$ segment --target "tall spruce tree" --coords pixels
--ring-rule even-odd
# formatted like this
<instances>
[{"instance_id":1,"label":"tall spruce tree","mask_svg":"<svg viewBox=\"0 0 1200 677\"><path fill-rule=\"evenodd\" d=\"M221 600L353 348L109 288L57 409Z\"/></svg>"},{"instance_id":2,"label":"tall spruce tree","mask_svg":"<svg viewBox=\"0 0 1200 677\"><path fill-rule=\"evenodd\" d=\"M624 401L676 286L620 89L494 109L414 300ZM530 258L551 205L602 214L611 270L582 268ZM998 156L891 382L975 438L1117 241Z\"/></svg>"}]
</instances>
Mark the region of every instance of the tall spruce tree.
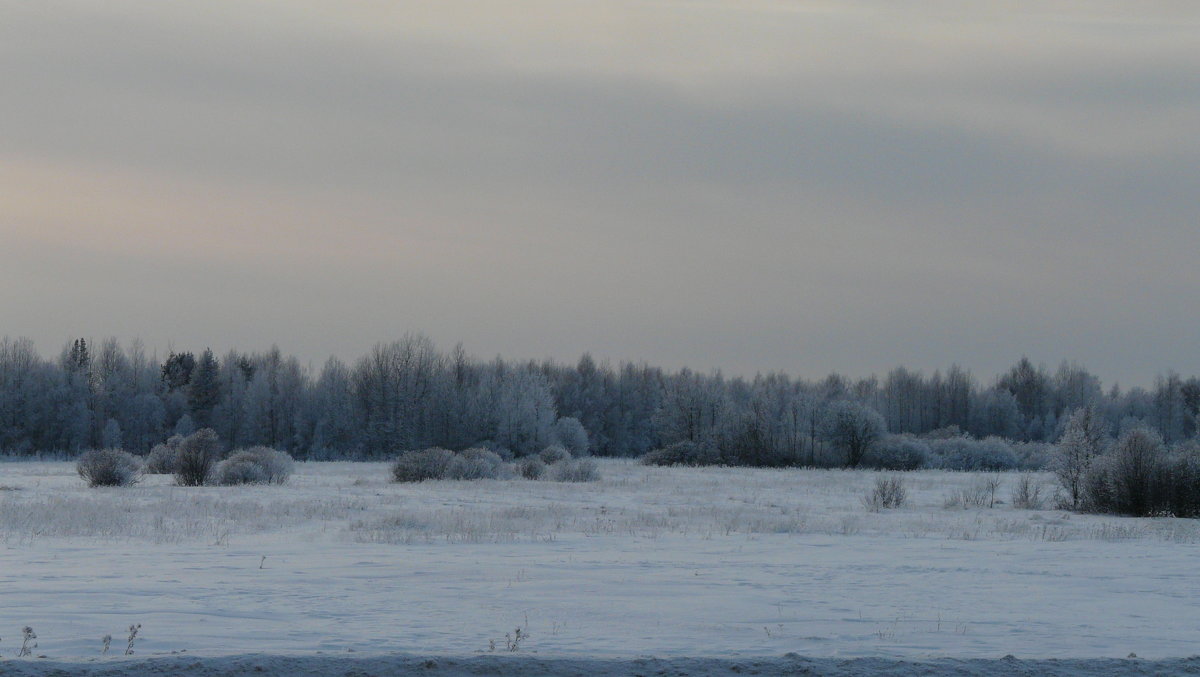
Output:
<instances>
[{"instance_id":1,"label":"tall spruce tree","mask_svg":"<svg viewBox=\"0 0 1200 677\"><path fill-rule=\"evenodd\" d=\"M219 377L219 365L211 350L206 348L193 370L188 388L188 405L193 419L199 428L210 427L214 408L219 404L221 392Z\"/></svg>"}]
</instances>

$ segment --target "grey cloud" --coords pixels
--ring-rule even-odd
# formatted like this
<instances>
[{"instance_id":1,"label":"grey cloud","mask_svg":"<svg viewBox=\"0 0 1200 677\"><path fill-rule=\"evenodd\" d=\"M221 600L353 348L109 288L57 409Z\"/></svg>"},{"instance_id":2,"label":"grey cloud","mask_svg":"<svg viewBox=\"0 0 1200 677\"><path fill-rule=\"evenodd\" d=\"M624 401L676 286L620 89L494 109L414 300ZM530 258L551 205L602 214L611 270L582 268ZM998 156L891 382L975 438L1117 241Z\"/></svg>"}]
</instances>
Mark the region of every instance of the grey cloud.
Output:
<instances>
[{"instance_id":1,"label":"grey cloud","mask_svg":"<svg viewBox=\"0 0 1200 677\"><path fill-rule=\"evenodd\" d=\"M1199 288L1185 268L1199 243L1195 169L1200 163L1200 121L1179 113L1197 105L1200 71L1195 58L1167 47L1139 51L1102 30L1079 48L1093 63L1041 33L1026 43L979 45L977 63L961 43L889 63L870 41L829 49L859 62L800 63L743 77L697 71L675 79L623 53L610 64L565 54L563 64L505 57L501 38L417 30L365 37L307 21L274 25L258 6L191 25L164 8L142 15L128 2L124 14L68 3L46 12L14 10L0 28L0 78L6 83L0 156L120 171L209 188L219 206L228 187L301 202L325 199L330 243L346 231L384 233L425 228L484 245L434 261L336 261L301 270L264 260L257 271L231 259L212 264L242 298L166 252L162 258L182 272L163 287L141 281L171 274L135 257L117 264L76 252L58 273L99 279L108 296L140 298L139 307L170 307L167 296L192 296L195 317L180 313L171 336L183 341L214 327L257 343L276 333L304 344L296 350L352 355L391 332L423 328L446 342L461 338L477 351L570 358L581 351L738 372L775 369L864 373L904 362L920 369L959 361L985 373L1027 352L1040 359L1079 358L1106 376L1147 381L1151 363L1200 372L1196 358L1176 344ZM68 292L50 286L27 303L1 305L17 334L38 332L37 302L71 304ZM262 329L244 332L265 307L280 309ZM9 267L10 285L37 278L36 270ZM147 323L147 313L130 311L122 325ZM901 55L904 40L885 45Z\"/></svg>"}]
</instances>

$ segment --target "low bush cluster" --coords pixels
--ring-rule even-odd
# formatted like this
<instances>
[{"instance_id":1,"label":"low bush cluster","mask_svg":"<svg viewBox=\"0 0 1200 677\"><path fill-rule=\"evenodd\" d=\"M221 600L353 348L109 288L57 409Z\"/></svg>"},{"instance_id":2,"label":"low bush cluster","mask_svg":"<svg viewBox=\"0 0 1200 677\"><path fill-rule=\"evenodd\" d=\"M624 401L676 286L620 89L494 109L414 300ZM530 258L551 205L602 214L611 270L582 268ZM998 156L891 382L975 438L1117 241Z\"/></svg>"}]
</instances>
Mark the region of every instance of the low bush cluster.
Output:
<instances>
[{"instance_id":1,"label":"low bush cluster","mask_svg":"<svg viewBox=\"0 0 1200 677\"><path fill-rule=\"evenodd\" d=\"M957 437L948 439L930 440L929 445L933 460L933 466L949 470L968 471L1003 471L1017 469L1020 464L1019 460L1011 445L1004 439L996 437L989 437L979 440L966 437Z\"/></svg>"},{"instance_id":2,"label":"low bush cluster","mask_svg":"<svg viewBox=\"0 0 1200 677\"><path fill-rule=\"evenodd\" d=\"M458 480L500 479L504 468L504 462L500 455L493 451L481 448L471 448L457 453L446 468L445 479Z\"/></svg>"},{"instance_id":3,"label":"low bush cluster","mask_svg":"<svg viewBox=\"0 0 1200 677\"><path fill-rule=\"evenodd\" d=\"M552 465L564 460L570 459L572 455L567 449L560 445L550 445L541 451L538 456L542 462L548 465Z\"/></svg>"},{"instance_id":4,"label":"low bush cluster","mask_svg":"<svg viewBox=\"0 0 1200 677\"><path fill-rule=\"evenodd\" d=\"M178 469L178 448L184 438L176 434L164 442L156 445L151 449L145 460L145 474L175 474Z\"/></svg>"},{"instance_id":5,"label":"low bush cluster","mask_svg":"<svg viewBox=\"0 0 1200 677\"><path fill-rule=\"evenodd\" d=\"M549 472L549 477L552 481L561 482L591 482L600 480L598 469L594 461L589 458L581 458L562 461L550 467Z\"/></svg>"},{"instance_id":6,"label":"low bush cluster","mask_svg":"<svg viewBox=\"0 0 1200 677\"><path fill-rule=\"evenodd\" d=\"M455 456L454 452L437 447L420 450L413 450L402 453L392 466L392 477L395 482L419 482L427 480L445 479L447 470Z\"/></svg>"},{"instance_id":7,"label":"low bush cluster","mask_svg":"<svg viewBox=\"0 0 1200 677\"><path fill-rule=\"evenodd\" d=\"M236 450L227 458L221 461L221 445L214 431L205 428L186 437L175 436L161 444L154 446L145 460L118 449L102 449L85 452L77 461L77 472L91 486L128 486L134 484L142 474L174 474L177 484L184 486L254 484L284 484L292 474L294 462L289 453L262 446Z\"/></svg>"},{"instance_id":8,"label":"low bush cluster","mask_svg":"<svg viewBox=\"0 0 1200 677\"><path fill-rule=\"evenodd\" d=\"M262 446L234 451L228 458L217 463L212 470L209 477L210 483L225 486L243 484L285 484L293 470L293 458L285 452Z\"/></svg>"},{"instance_id":9,"label":"low bush cluster","mask_svg":"<svg viewBox=\"0 0 1200 677\"><path fill-rule=\"evenodd\" d=\"M438 448L406 451L397 458L391 467L392 480L398 482L419 482L427 480L465 480L522 478L532 480L545 479L568 482L593 481L600 478L594 461L586 458L576 459L561 446L553 445L536 454L525 456L508 463L495 451L480 446L459 452Z\"/></svg>"},{"instance_id":10,"label":"low bush cluster","mask_svg":"<svg viewBox=\"0 0 1200 677\"><path fill-rule=\"evenodd\" d=\"M644 465L670 466L674 465L693 466L719 465L721 461L720 455L716 448L703 443L684 440L650 452L643 456L642 461Z\"/></svg>"},{"instance_id":11,"label":"low bush cluster","mask_svg":"<svg viewBox=\"0 0 1200 677\"><path fill-rule=\"evenodd\" d=\"M87 482L89 487L112 486L129 486L137 482L142 472L143 463L137 457L119 449L98 449L88 451L81 455L76 464L77 473Z\"/></svg>"},{"instance_id":12,"label":"low bush cluster","mask_svg":"<svg viewBox=\"0 0 1200 677\"><path fill-rule=\"evenodd\" d=\"M530 480L537 480L542 479L546 472L547 466L545 462L538 456L527 456L516 461L517 472L522 478Z\"/></svg>"},{"instance_id":13,"label":"low bush cluster","mask_svg":"<svg viewBox=\"0 0 1200 677\"><path fill-rule=\"evenodd\" d=\"M889 435L874 445L864 454L860 466L880 470L905 471L914 470L928 466L931 455L929 444L922 440L905 435Z\"/></svg>"},{"instance_id":14,"label":"low bush cluster","mask_svg":"<svg viewBox=\"0 0 1200 677\"><path fill-rule=\"evenodd\" d=\"M1018 460L1018 469L1028 471L1040 471L1050 467L1055 457L1055 445L1043 442L1013 442L1012 449Z\"/></svg>"}]
</instances>

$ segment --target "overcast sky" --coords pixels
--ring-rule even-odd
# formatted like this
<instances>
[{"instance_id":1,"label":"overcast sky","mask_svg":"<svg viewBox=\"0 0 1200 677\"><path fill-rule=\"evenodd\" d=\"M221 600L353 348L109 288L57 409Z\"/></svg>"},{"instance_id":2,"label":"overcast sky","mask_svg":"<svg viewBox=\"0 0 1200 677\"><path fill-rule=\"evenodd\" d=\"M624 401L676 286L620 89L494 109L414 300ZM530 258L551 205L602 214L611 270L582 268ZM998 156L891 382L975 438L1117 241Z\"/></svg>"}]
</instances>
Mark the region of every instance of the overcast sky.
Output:
<instances>
[{"instance_id":1,"label":"overcast sky","mask_svg":"<svg viewBox=\"0 0 1200 677\"><path fill-rule=\"evenodd\" d=\"M958 362L986 380L1024 355L1053 367L1065 357L1081 362L1110 383L1147 384L1165 368L1200 374L1200 6L1195 2L677 1L397 1L5 2L0 22L0 334L32 337L47 356L72 336L142 338L151 349L282 349L318 365L331 354L354 359L376 342L421 330L445 348L459 341L474 355L575 360L580 354L750 375L776 369L814 378L834 370L858 376L902 365L926 371Z\"/></svg>"}]
</instances>

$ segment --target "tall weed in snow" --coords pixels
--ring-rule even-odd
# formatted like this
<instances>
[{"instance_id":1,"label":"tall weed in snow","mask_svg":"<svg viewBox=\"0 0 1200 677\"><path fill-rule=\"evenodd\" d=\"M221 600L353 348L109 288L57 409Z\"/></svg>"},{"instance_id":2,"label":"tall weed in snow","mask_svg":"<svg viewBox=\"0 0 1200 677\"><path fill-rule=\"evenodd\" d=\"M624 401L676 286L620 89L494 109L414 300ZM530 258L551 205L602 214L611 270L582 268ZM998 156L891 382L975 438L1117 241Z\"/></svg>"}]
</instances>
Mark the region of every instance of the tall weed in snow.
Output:
<instances>
[{"instance_id":1,"label":"tall weed in snow","mask_svg":"<svg viewBox=\"0 0 1200 677\"><path fill-rule=\"evenodd\" d=\"M25 626L22 630L22 644L16 657L28 657L32 655L32 649L39 647L36 641L37 635L31 626Z\"/></svg>"},{"instance_id":2,"label":"tall weed in snow","mask_svg":"<svg viewBox=\"0 0 1200 677\"><path fill-rule=\"evenodd\" d=\"M898 476L883 476L876 478L873 488L863 497L863 503L869 512L880 512L881 510L898 508L904 505L907 495L902 478Z\"/></svg>"},{"instance_id":3,"label":"tall weed in snow","mask_svg":"<svg viewBox=\"0 0 1200 677\"><path fill-rule=\"evenodd\" d=\"M944 508L960 508L964 509L975 508L979 509L995 507L996 499L996 493L1000 484L999 477L982 477L973 482L970 487L958 489L947 496L944 502Z\"/></svg>"}]
</instances>

